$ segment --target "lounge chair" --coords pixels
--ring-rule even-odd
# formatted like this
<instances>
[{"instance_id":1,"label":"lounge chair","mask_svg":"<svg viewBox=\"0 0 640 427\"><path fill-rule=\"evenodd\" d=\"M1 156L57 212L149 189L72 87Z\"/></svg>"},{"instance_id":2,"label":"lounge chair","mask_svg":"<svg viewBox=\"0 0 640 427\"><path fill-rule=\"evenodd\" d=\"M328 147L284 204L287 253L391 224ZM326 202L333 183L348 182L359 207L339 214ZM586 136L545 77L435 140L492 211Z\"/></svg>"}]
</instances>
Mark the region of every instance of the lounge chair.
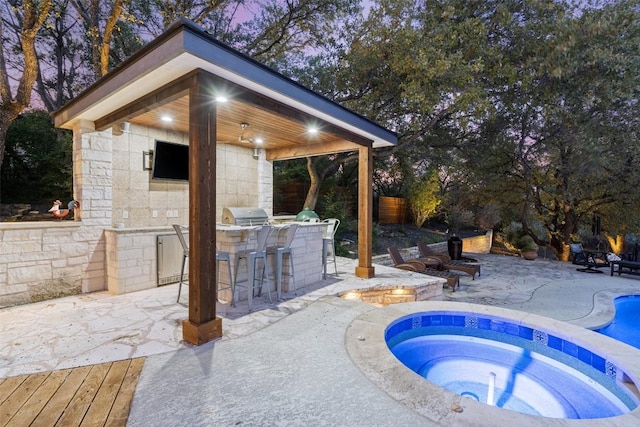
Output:
<instances>
[{"instance_id":1,"label":"lounge chair","mask_svg":"<svg viewBox=\"0 0 640 427\"><path fill-rule=\"evenodd\" d=\"M622 254L622 258L618 258L617 260L610 261L611 266L610 275L613 276L616 271L619 277L622 273L636 275L640 275L640 245L636 242L633 249L630 253ZM614 268L617 266L617 270Z\"/></svg>"},{"instance_id":2,"label":"lounge chair","mask_svg":"<svg viewBox=\"0 0 640 427\"><path fill-rule=\"evenodd\" d=\"M481 268L480 264L462 260L452 260L448 255L442 254L437 254L430 249L424 242L418 241L417 245L422 257L434 257L440 259L442 262L442 268L446 270L455 270L464 272L472 276L473 280L475 280L475 274L481 275ZM470 260L472 259L468 258L466 259Z\"/></svg>"},{"instance_id":3,"label":"lounge chair","mask_svg":"<svg viewBox=\"0 0 640 427\"><path fill-rule=\"evenodd\" d=\"M573 264L581 266L583 268L577 268L577 271L592 273L601 273L603 272L596 269L609 266L609 262L606 257L607 253L598 251L589 251L584 249L581 243L573 243L569 245L570 247L570 257Z\"/></svg>"},{"instance_id":4,"label":"lounge chair","mask_svg":"<svg viewBox=\"0 0 640 427\"><path fill-rule=\"evenodd\" d=\"M456 286L459 286L459 275L445 271L438 270L426 266L423 262L418 259L414 259L405 261L399 251L396 247L389 247L387 250L394 264L395 268L416 272L436 277L445 278L447 282L447 285L451 286L455 293Z\"/></svg>"}]
</instances>

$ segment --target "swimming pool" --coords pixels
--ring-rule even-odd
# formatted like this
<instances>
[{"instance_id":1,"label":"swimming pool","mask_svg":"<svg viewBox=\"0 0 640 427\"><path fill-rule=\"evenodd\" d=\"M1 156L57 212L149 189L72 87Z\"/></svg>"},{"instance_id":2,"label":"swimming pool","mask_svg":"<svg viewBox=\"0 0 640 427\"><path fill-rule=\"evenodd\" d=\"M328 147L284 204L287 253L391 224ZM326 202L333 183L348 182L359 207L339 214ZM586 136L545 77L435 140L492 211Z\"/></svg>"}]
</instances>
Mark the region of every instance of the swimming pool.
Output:
<instances>
[{"instance_id":1,"label":"swimming pool","mask_svg":"<svg viewBox=\"0 0 640 427\"><path fill-rule=\"evenodd\" d=\"M587 329L537 315L495 307L443 301L427 301L395 305L376 309L355 318L347 332L347 349L352 359L370 379L393 398L440 425L483 425L490 426L539 425L540 416L557 417L553 422L555 426L594 425L585 418L609 417L605 422L611 426L640 426L640 396L635 385L640 383L640 352L632 351L618 342ZM423 357L414 357L404 365L393 353L413 353L417 348L428 353ZM563 379L550 386L544 382L556 376Z\"/></svg>"},{"instance_id":2,"label":"swimming pool","mask_svg":"<svg viewBox=\"0 0 640 427\"><path fill-rule=\"evenodd\" d=\"M611 337L640 349L640 295L627 295L614 298L615 315L612 321L607 325L595 330L598 332Z\"/></svg>"}]
</instances>

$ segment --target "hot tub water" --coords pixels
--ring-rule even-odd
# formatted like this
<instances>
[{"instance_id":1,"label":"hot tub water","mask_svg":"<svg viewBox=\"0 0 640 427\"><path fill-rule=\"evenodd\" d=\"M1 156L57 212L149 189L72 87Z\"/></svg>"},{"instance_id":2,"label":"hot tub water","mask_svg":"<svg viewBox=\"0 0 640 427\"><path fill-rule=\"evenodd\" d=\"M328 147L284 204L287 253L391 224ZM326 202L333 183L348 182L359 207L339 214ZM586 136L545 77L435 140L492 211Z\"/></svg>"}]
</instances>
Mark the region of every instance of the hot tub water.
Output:
<instances>
[{"instance_id":1,"label":"hot tub water","mask_svg":"<svg viewBox=\"0 0 640 427\"><path fill-rule=\"evenodd\" d=\"M582 419L611 417L627 413L637 406L637 400L616 384L617 368L597 354L546 332L500 319L480 317L463 313L417 313L394 321L386 330L385 337L391 352L406 366L428 380L450 391L487 404L527 414L558 418Z\"/></svg>"}]
</instances>

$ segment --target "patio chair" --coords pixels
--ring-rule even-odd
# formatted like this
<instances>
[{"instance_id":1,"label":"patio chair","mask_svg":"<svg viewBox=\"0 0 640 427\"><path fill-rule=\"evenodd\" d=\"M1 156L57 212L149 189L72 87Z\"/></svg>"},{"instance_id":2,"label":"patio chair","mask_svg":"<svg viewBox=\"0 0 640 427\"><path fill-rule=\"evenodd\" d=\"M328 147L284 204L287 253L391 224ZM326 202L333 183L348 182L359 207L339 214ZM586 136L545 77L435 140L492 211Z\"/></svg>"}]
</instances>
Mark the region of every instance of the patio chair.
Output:
<instances>
[{"instance_id":1,"label":"patio chair","mask_svg":"<svg viewBox=\"0 0 640 427\"><path fill-rule=\"evenodd\" d=\"M418 241L417 246L422 257L434 257L440 259L442 262L442 268L446 270L455 270L464 272L472 276L473 280L475 280L475 274L481 275L481 267L477 260L474 260L477 263L472 263L466 260L473 260L472 258L466 258L463 260L452 260L447 254L438 254L434 252L422 241Z\"/></svg>"},{"instance_id":2,"label":"patio chair","mask_svg":"<svg viewBox=\"0 0 640 427\"><path fill-rule=\"evenodd\" d=\"M581 266L581 268L577 268L577 271L592 273L602 273L598 268L610 266L606 256L608 254L605 252L585 250L581 243L570 243L570 257L573 264Z\"/></svg>"},{"instance_id":3,"label":"patio chair","mask_svg":"<svg viewBox=\"0 0 640 427\"><path fill-rule=\"evenodd\" d=\"M395 268L416 272L427 275L436 277L445 278L447 285L451 286L454 293L457 285L459 287L459 275L457 274L446 271L437 270L426 266L422 261L415 259L405 261L399 251L396 247L388 247L387 250L394 264Z\"/></svg>"}]
</instances>

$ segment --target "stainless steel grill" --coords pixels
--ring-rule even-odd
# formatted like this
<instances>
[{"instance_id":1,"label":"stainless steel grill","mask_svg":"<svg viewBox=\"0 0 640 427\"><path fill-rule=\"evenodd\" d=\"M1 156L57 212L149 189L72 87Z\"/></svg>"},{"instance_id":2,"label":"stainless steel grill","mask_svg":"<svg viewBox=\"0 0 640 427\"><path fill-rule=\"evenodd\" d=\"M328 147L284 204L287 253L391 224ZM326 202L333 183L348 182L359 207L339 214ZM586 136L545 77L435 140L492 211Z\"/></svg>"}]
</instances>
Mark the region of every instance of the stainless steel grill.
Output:
<instances>
[{"instance_id":1,"label":"stainless steel grill","mask_svg":"<svg viewBox=\"0 0 640 427\"><path fill-rule=\"evenodd\" d=\"M268 224L269 223L267 212L260 208L232 207L223 208L222 215L222 224L231 224L241 226L251 226Z\"/></svg>"}]
</instances>

